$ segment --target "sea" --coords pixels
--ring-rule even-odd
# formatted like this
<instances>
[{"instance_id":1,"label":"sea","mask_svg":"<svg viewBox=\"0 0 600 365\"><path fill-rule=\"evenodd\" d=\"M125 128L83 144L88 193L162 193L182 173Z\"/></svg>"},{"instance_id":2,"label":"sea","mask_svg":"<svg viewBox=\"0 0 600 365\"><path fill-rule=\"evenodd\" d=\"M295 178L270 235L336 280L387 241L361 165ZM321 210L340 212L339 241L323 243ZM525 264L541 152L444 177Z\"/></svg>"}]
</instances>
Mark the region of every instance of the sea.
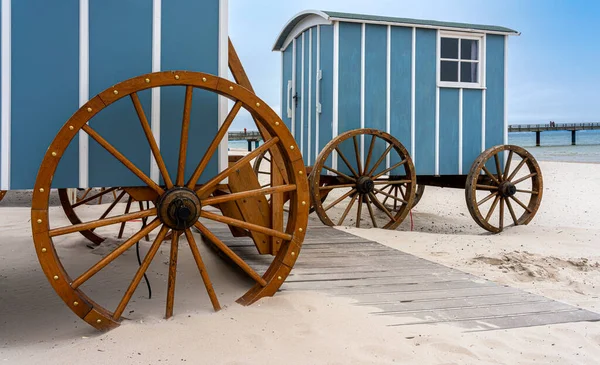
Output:
<instances>
[{"instance_id":1,"label":"sea","mask_svg":"<svg viewBox=\"0 0 600 365\"><path fill-rule=\"evenodd\" d=\"M508 143L523 147L533 154L536 159L542 161L578 162L591 163L600 163L600 130L585 130L576 132L576 146L571 145L571 131L553 131L541 132L541 147L535 147L535 132L517 132L508 134ZM229 141L229 147L239 149L247 149L247 141Z\"/></svg>"}]
</instances>

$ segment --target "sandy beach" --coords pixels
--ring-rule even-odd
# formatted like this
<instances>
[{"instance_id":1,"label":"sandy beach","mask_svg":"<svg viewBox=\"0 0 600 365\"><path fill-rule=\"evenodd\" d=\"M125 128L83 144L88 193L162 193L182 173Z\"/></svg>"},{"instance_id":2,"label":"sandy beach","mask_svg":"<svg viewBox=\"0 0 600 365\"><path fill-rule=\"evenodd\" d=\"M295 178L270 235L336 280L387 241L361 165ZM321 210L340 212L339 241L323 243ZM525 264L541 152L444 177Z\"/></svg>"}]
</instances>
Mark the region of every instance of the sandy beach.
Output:
<instances>
[{"instance_id":1,"label":"sandy beach","mask_svg":"<svg viewBox=\"0 0 600 365\"><path fill-rule=\"evenodd\" d=\"M160 258L150 267L150 279L153 284L153 300L146 300L148 294L143 284L137 290L126 321L118 328L108 333L97 333L69 311L51 288L39 267L31 240L28 207L5 207L0 202L0 364L63 364L78 363L166 364L182 363L205 364L380 364L399 363L450 364L594 364L600 359L600 323L575 323L470 333L461 328L449 325L389 327L389 316L371 316L372 308L355 305L351 299L326 295L317 291L285 291L245 308L233 302L250 284L235 271L227 268L212 251L199 245L224 308L221 312L213 313L190 254L181 250L175 316L169 320L162 319L169 252L167 243L159 251ZM600 240L599 213L600 165L551 162L541 162L545 185L544 196L540 210L530 226L510 227L498 235L488 234L473 222L464 203L464 190L427 187L422 200L397 230L339 228L399 250L479 276L600 313ZM92 262L119 242L111 239L92 252L82 244L85 239L71 235L61 241L61 257L75 266ZM128 252L109 275L102 278L99 284L124 286L136 268L135 252ZM111 303L121 297L98 291L99 300ZM55 207L53 213L60 217L60 208Z\"/></svg>"}]
</instances>

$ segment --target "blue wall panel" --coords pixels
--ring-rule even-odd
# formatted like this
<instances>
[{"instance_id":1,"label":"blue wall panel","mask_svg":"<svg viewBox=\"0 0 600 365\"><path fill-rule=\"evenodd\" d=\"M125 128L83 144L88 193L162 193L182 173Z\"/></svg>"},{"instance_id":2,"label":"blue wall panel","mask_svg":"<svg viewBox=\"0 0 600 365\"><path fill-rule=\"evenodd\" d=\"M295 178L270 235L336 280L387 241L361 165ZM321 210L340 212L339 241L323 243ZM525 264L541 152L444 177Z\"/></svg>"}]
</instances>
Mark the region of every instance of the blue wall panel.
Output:
<instances>
[{"instance_id":1,"label":"blue wall panel","mask_svg":"<svg viewBox=\"0 0 600 365\"><path fill-rule=\"evenodd\" d=\"M400 27L391 27L391 61L390 110L390 133L401 142L410 154L411 148L411 74L412 50L412 28ZM396 153L391 153L390 164L391 166L401 161ZM404 174L404 168L394 169L392 173Z\"/></svg>"},{"instance_id":2,"label":"blue wall panel","mask_svg":"<svg viewBox=\"0 0 600 365\"><path fill-rule=\"evenodd\" d=\"M79 90L78 72L79 66L79 10L78 1L70 1L50 2L46 0L31 0L27 1L12 1L12 87L11 182L11 189L28 189L32 188L44 155L58 131L78 108ZM63 156L53 180L53 187L76 187L78 182L78 144L76 138Z\"/></svg>"},{"instance_id":3,"label":"blue wall panel","mask_svg":"<svg viewBox=\"0 0 600 365\"><path fill-rule=\"evenodd\" d=\"M366 25L365 32L365 127L386 131L386 116L387 78L387 26L373 25ZM385 142L378 140L374 147L369 168L371 169L388 146ZM370 142L369 138L365 138L365 160L367 157ZM380 172L386 169L386 161L384 160L379 166L376 172Z\"/></svg>"},{"instance_id":4,"label":"blue wall panel","mask_svg":"<svg viewBox=\"0 0 600 365\"><path fill-rule=\"evenodd\" d=\"M291 110L292 106L292 92L290 89L290 93L288 96L288 81L291 82L292 78L292 64L293 48L290 44L283 53L283 74L282 87L283 103L281 107L281 117L288 129L291 129L291 119L288 115L288 109Z\"/></svg>"},{"instance_id":5,"label":"blue wall panel","mask_svg":"<svg viewBox=\"0 0 600 365\"><path fill-rule=\"evenodd\" d=\"M309 98L309 79L311 76L309 71L310 41L310 34L308 29L303 33L304 37L304 85L303 94L301 97L302 106L303 110L303 143L301 147L301 151L306 162L307 155L308 157L309 135L308 131L309 129L309 115L310 113L308 100Z\"/></svg>"},{"instance_id":6,"label":"blue wall panel","mask_svg":"<svg viewBox=\"0 0 600 365\"><path fill-rule=\"evenodd\" d=\"M312 60L311 58L312 66L312 71L311 76L312 80L311 89L311 108L310 112L311 120L310 128L311 132L310 148L310 152L306 155L311 157L306 163L308 165L312 165L316 157L315 147L317 143L316 138L316 97L317 71L317 51L318 53L317 44L317 28L313 26L312 31Z\"/></svg>"},{"instance_id":7,"label":"blue wall panel","mask_svg":"<svg viewBox=\"0 0 600 365\"><path fill-rule=\"evenodd\" d=\"M360 128L361 98L360 100L361 86L361 36L362 32L360 24L348 23L339 23L339 89L338 112L338 135L346 131ZM347 158L354 155L353 145L351 141L341 146L340 148ZM348 173L349 169L345 165L341 159L338 160L338 168L343 172Z\"/></svg>"},{"instance_id":8,"label":"blue wall panel","mask_svg":"<svg viewBox=\"0 0 600 365\"><path fill-rule=\"evenodd\" d=\"M486 134L485 139L487 148L504 143L504 99L505 95L504 84L504 46L505 36L497 35L486 35L486 42ZM493 168L492 173L496 171L494 164L492 164L488 167Z\"/></svg>"},{"instance_id":9,"label":"blue wall panel","mask_svg":"<svg viewBox=\"0 0 600 365\"><path fill-rule=\"evenodd\" d=\"M473 89L464 89L463 92L463 174L468 174L472 164L481 152L482 131L481 127L482 119L482 91Z\"/></svg>"},{"instance_id":10,"label":"blue wall panel","mask_svg":"<svg viewBox=\"0 0 600 365\"><path fill-rule=\"evenodd\" d=\"M141 74L151 72L152 24L152 0L138 1L107 0L102 2L90 2L90 98L116 83ZM126 97L105 109L90 122L90 126L106 139L140 169L149 176L150 170L150 149L130 98ZM90 137L89 142L89 185L94 187L107 186L133 186L144 184L134 174L111 155ZM138 94L149 120L150 116L150 92L146 91Z\"/></svg>"},{"instance_id":11,"label":"blue wall panel","mask_svg":"<svg viewBox=\"0 0 600 365\"><path fill-rule=\"evenodd\" d=\"M162 70L190 70L218 74L218 39L219 17L219 0L207 1L181 0L175 3L162 1ZM211 92L195 89L193 96L186 167L186 181L193 172L218 130L218 96ZM171 176L175 176L178 160L185 88L164 88L161 92L161 150ZM205 182L216 174L218 167L216 152L198 182ZM198 21L198 14L202 14L202 21Z\"/></svg>"},{"instance_id":12,"label":"blue wall panel","mask_svg":"<svg viewBox=\"0 0 600 365\"><path fill-rule=\"evenodd\" d=\"M433 175L435 172L435 115L436 93L436 31L427 29L417 29L416 34L416 67L415 100L415 165L417 174L424 175Z\"/></svg>"},{"instance_id":13,"label":"blue wall panel","mask_svg":"<svg viewBox=\"0 0 600 365\"><path fill-rule=\"evenodd\" d=\"M459 148L458 144L459 140L458 134L459 132L459 89L451 88L440 88L440 99L439 110L440 114L439 123L440 149L439 151L440 155L439 169L440 175L457 175L459 172L459 164L458 160Z\"/></svg>"},{"instance_id":14,"label":"blue wall panel","mask_svg":"<svg viewBox=\"0 0 600 365\"><path fill-rule=\"evenodd\" d=\"M322 107L322 112L319 116L319 154L322 149L332 138L333 99L333 71L334 67L333 62L333 26L327 25L320 25L320 65L322 72L322 78L319 82L320 94L319 96ZM331 157L327 161L328 166L331 166Z\"/></svg>"},{"instance_id":15,"label":"blue wall panel","mask_svg":"<svg viewBox=\"0 0 600 365\"><path fill-rule=\"evenodd\" d=\"M295 88L293 92L293 97L294 97L292 101L294 106L294 131L293 131L295 139L301 149L301 100L302 76L302 37L300 36L296 38L295 57Z\"/></svg>"}]
</instances>

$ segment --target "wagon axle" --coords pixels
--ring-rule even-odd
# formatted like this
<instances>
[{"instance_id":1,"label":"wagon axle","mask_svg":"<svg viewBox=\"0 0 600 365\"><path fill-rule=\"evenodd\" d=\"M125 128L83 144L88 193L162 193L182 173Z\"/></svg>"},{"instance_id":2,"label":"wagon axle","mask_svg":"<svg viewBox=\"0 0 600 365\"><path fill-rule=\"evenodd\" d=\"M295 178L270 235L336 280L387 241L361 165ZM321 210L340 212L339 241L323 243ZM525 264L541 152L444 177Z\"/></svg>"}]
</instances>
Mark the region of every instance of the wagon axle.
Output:
<instances>
[{"instance_id":1,"label":"wagon axle","mask_svg":"<svg viewBox=\"0 0 600 365\"><path fill-rule=\"evenodd\" d=\"M516 185L515 185L509 181L504 181L506 182L501 183L499 187L499 192L502 197L507 198L513 196L517 193L517 189Z\"/></svg>"},{"instance_id":2,"label":"wagon axle","mask_svg":"<svg viewBox=\"0 0 600 365\"><path fill-rule=\"evenodd\" d=\"M375 185L372 179L368 176L360 176L356 183L356 189L359 193L364 194L368 194L373 192L375 187Z\"/></svg>"},{"instance_id":3,"label":"wagon axle","mask_svg":"<svg viewBox=\"0 0 600 365\"><path fill-rule=\"evenodd\" d=\"M157 206L159 219L167 226L172 229L178 231L182 231L193 226L200 216L202 206L200 200L193 190L181 187L174 187L166 192L158 202Z\"/></svg>"}]
</instances>

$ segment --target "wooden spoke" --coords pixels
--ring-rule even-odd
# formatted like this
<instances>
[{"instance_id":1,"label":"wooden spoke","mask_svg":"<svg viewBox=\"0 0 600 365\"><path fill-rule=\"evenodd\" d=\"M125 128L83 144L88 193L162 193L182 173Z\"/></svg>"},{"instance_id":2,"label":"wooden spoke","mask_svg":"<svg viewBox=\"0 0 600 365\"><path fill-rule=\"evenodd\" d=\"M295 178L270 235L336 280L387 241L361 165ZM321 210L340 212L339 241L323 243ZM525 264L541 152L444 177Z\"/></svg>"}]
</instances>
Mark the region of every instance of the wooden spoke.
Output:
<instances>
[{"instance_id":1,"label":"wooden spoke","mask_svg":"<svg viewBox=\"0 0 600 365\"><path fill-rule=\"evenodd\" d=\"M187 229L185 233L188 243L197 266L210 299L212 304L215 311L219 311L221 308L220 304L214 291L212 283L210 279L204 263L191 230Z\"/></svg>"},{"instance_id":2,"label":"wooden spoke","mask_svg":"<svg viewBox=\"0 0 600 365\"><path fill-rule=\"evenodd\" d=\"M376 162L371 170L370 170L368 174L369 176L373 174L377 169L381 163L382 163L385 158L385 157L390 151L393 147L393 146L394 145L390 144ZM385 172L382 174L378 175L378 177L384 174L385 174ZM390 170L387 171L391 171L391 168Z\"/></svg>"},{"instance_id":3,"label":"wooden spoke","mask_svg":"<svg viewBox=\"0 0 600 365\"><path fill-rule=\"evenodd\" d=\"M502 174L499 157L497 152L494 156L495 164L497 173L498 181L502 182L503 181Z\"/></svg>"},{"instance_id":4,"label":"wooden spoke","mask_svg":"<svg viewBox=\"0 0 600 365\"><path fill-rule=\"evenodd\" d=\"M525 163L526 163L528 159L527 158L523 158L520 162L515 169L508 178L507 180L509 181L513 181L512 180L520 170Z\"/></svg>"},{"instance_id":5,"label":"wooden spoke","mask_svg":"<svg viewBox=\"0 0 600 365\"><path fill-rule=\"evenodd\" d=\"M147 219L147 217L143 217L145 218L142 218L142 228L144 228L147 224L148 217ZM139 209L140 211L144 210L143 203L142 201L139 201ZM150 241L149 235L146 235L145 237L146 241ZM148 203L148 208L146 209L149 209L149 205Z\"/></svg>"},{"instance_id":6,"label":"wooden spoke","mask_svg":"<svg viewBox=\"0 0 600 365\"><path fill-rule=\"evenodd\" d=\"M498 186L486 185L481 184L477 184L476 187L479 190L498 190Z\"/></svg>"},{"instance_id":7,"label":"wooden spoke","mask_svg":"<svg viewBox=\"0 0 600 365\"><path fill-rule=\"evenodd\" d=\"M217 237L205 226L201 222L197 222L195 225L205 237L209 240L215 245L227 256L237 265L243 270L254 280L260 285L264 287L268 283L257 273L242 259Z\"/></svg>"},{"instance_id":8,"label":"wooden spoke","mask_svg":"<svg viewBox=\"0 0 600 365\"><path fill-rule=\"evenodd\" d=\"M398 198L398 197L385 192L386 191L380 190L375 188L374 191L383 195L386 196L386 200L387 198L391 198L404 204L408 204L409 203L405 200ZM384 204L383 202L382 205Z\"/></svg>"},{"instance_id":9,"label":"wooden spoke","mask_svg":"<svg viewBox=\"0 0 600 365\"><path fill-rule=\"evenodd\" d=\"M524 209L528 212L531 213L532 213L532 210L528 207L522 202L517 198L514 196L509 197L512 199Z\"/></svg>"},{"instance_id":10,"label":"wooden spoke","mask_svg":"<svg viewBox=\"0 0 600 365\"><path fill-rule=\"evenodd\" d=\"M509 153L504 171L503 176L503 177L506 182L508 174L510 170L510 167L512 160L514 152L514 151L511 150Z\"/></svg>"},{"instance_id":11,"label":"wooden spoke","mask_svg":"<svg viewBox=\"0 0 600 365\"><path fill-rule=\"evenodd\" d=\"M355 152L355 157L357 162L358 172L359 176L363 174L362 163L359 150L358 141L358 140L355 134L353 137L354 150Z\"/></svg>"},{"instance_id":12,"label":"wooden spoke","mask_svg":"<svg viewBox=\"0 0 600 365\"><path fill-rule=\"evenodd\" d=\"M372 154L374 147L376 138L375 134L371 135L371 140L367 157L366 158L364 169L364 171L365 173L368 169L372 155Z\"/></svg>"},{"instance_id":13,"label":"wooden spoke","mask_svg":"<svg viewBox=\"0 0 600 365\"><path fill-rule=\"evenodd\" d=\"M126 193L127 192L123 190L119 195L108 208L100 217L99 219L103 219L107 217L114 208L124 196Z\"/></svg>"},{"instance_id":14,"label":"wooden spoke","mask_svg":"<svg viewBox=\"0 0 600 365\"><path fill-rule=\"evenodd\" d=\"M291 240L292 236L289 234L254 224L232 218L226 216L220 215L203 210L201 213L201 217L215 221L223 223L236 227L246 229L248 230L265 234L269 236L280 238L284 240Z\"/></svg>"},{"instance_id":15,"label":"wooden spoke","mask_svg":"<svg viewBox=\"0 0 600 365\"><path fill-rule=\"evenodd\" d=\"M396 219L392 214L378 199L372 192L369 194L374 203L379 209L383 210L386 214L392 221L396 221Z\"/></svg>"},{"instance_id":16,"label":"wooden spoke","mask_svg":"<svg viewBox=\"0 0 600 365\"><path fill-rule=\"evenodd\" d=\"M324 210L327 211L345 199L357 191L354 188L352 189L337 199L326 207L325 206Z\"/></svg>"},{"instance_id":17,"label":"wooden spoke","mask_svg":"<svg viewBox=\"0 0 600 365\"><path fill-rule=\"evenodd\" d=\"M383 171L377 175L373 176L373 178L371 179L375 180L382 176L388 172L393 170L398 167L405 164L408 161L405 159L401 161ZM390 183L391 185L391 182L387 182ZM405 179L404 181L406 181ZM409 180L408 182L410 182Z\"/></svg>"},{"instance_id":18,"label":"wooden spoke","mask_svg":"<svg viewBox=\"0 0 600 365\"><path fill-rule=\"evenodd\" d=\"M85 199L86 196L91 192L92 188L87 188L84 193L82 197L77 199L76 203L77 202L78 202L84 199Z\"/></svg>"},{"instance_id":19,"label":"wooden spoke","mask_svg":"<svg viewBox=\"0 0 600 365\"><path fill-rule=\"evenodd\" d=\"M483 170L494 182L495 183L499 185L500 183L498 179L489 171L485 165L483 166L482 167Z\"/></svg>"},{"instance_id":20,"label":"wooden spoke","mask_svg":"<svg viewBox=\"0 0 600 365\"><path fill-rule=\"evenodd\" d=\"M485 218L485 220L489 222L490 219L497 205L499 200L500 200L500 196L498 195L496 195L492 204Z\"/></svg>"},{"instance_id":21,"label":"wooden spoke","mask_svg":"<svg viewBox=\"0 0 600 365\"><path fill-rule=\"evenodd\" d=\"M378 181L374 181L374 185L395 185L406 184L411 183L411 180L380 180Z\"/></svg>"},{"instance_id":22,"label":"wooden spoke","mask_svg":"<svg viewBox=\"0 0 600 365\"><path fill-rule=\"evenodd\" d=\"M155 207L151 209L122 215L78 224L69 226L52 229L48 232L50 237L54 237L82 231L124 222L134 219L153 216L157 215L157 211Z\"/></svg>"},{"instance_id":23,"label":"wooden spoke","mask_svg":"<svg viewBox=\"0 0 600 365\"><path fill-rule=\"evenodd\" d=\"M526 190L521 190L517 189L516 191L522 193L526 193L534 195L538 195L540 193L536 191Z\"/></svg>"},{"instance_id":24,"label":"wooden spoke","mask_svg":"<svg viewBox=\"0 0 600 365\"><path fill-rule=\"evenodd\" d=\"M168 284L166 306L165 319L172 317L173 313L174 299L176 278L177 262L179 237L181 234L181 232L173 232L172 237L170 254L169 265L169 269Z\"/></svg>"},{"instance_id":25,"label":"wooden spoke","mask_svg":"<svg viewBox=\"0 0 600 365\"><path fill-rule=\"evenodd\" d=\"M518 225L518 220L514 211L512 205L510 201L510 199L506 199L506 203L509 210L509 211L514 223L514 225Z\"/></svg>"},{"instance_id":26,"label":"wooden spoke","mask_svg":"<svg viewBox=\"0 0 600 365\"><path fill-rule=\"evenodd\" d=\"M108 193L117 189L119 189L117 187L113 187L113 188L102 190L99 193L92 196L86 199L79 200L78 202L72 205L72 209L82 205L94 200ZM88 194L91 190L91 188L86 191L86 192L84 196Z\"/></svg>"},{"instance_id":27,"label":"wooden spoke","mask_svg":"<svg viewBox=\"0 0 600 365\"><path fill-rule=\"evenodd\" d=\"M504 199L502 196L500 199L500 203L499 220L499 229L501 229L502 231L504 224Z\"/></svg>"},{"instance_id":28,"label":"wooden spoke","mask_svg":"<svg viewBox=\"0 0 600 365\"><path fill-rule=\"evenodd\" d=\"M357 180L353 178L332 168L325 165L323 165L323 168L336 174L344 178L354 182Z\"/></svg>"},{"instance_id":29,"label":"wooden spoke","mask_svg":"<svg viewBox=\"0 0 600 365\"><path fill-rule=\"evenodd\" d=\"M279 137L274 137L269 140L264 142L264 144L254 150L239 160L235 163L224 170L205 184L199 189L196 192L198 196L202 196L215 186L220 183L223 179L262 153L270 148L279 141Z\"/></svg>"},{"instance_id":30,"label":"wooden spoke","mask_svg":"<svg viewBox=\"0 0 600 365\"><path fill-rule=\"evenodd\" d=\"M516 185L528 179L537 175L537 173L531 173L513 182L511 182L515 185Z\"/></svg>"},{"instance_id":31,"label":"wooden spoke","mask_svg":"<svg viewBox=\"0 0 600 365\"><path fill-rule=\"evenodd\" d=\"M356 186L356 184L335 184L333 185L320 186L319 188L319 191L330 190L341 188L352 188Z\"/></svg>"},{"instance_id":32,"label":"wooden spoke","mask_svg":"<svg viewBox=\"0 0 600 365\"><path fill-rule=\"evenodd\" d=\"M498 192L494 192L489 195L481 200L477 202L477 206L481 206L484 203L498 195Z\"/></svg>"},{"instance_id":33,"label":"wooden spoke","mask_svg":"<svg viewBox=\"0 0 600 365\"><path fill-rule=\"evenodd\" d=\"M263 158L270 163L272 162L270 159L265 156Z\"/></svg>"},{"instance_id":34,"label":"wooden spoke","mask_svg":"<svg viewBox=\"0 0 600 365\"><path fill-rule=\"evenodd\" d=\"M374 228L378 228L376 221L371 204L369 197L370 196L365 196L366 202L367 202L367 206L372 222Z\"/></svg>"},{"instance_id":35,"label":"wooden spoke","mask_svg":"<svg viewBox=\"0 0 600 365\"><path fill-rule=\"evenodd\" d=\"M164 193L164 190L145 174L129 160L111 145L88 125L87 124L82 126L82 129L99 144L104 148L139 178L150 187L154 190L161 195Z\"/></svg>"},{"instance_id":36,"label":"wooden spoke","mask_svg":"<svg viewBox=\"0 0 600 365\"><path fill-rule=\"evenodd\" d=\"M346 208L339 221L338 224L340 226L342 225L350 210L357 198L358 198L359 194L355 194L352 198L350 202Z\"/></svg>"},{"instance_id":37,"label":"wooden spoke","mask_svg":"<svg viewBox=\"0 0 600 365\"><path fill-rule=\"evenodd\" d=\"M123 213L128 214L130 211L131 205L133 201L133 197L131 196L130 195L126 205L125 212ZM125 227L127 221L123 221L121 224L118 236L119 239L121 239L123 235Z\"/></svg>"},{"instance_id":38,"label":"wooden spoke","mask_svg":"<svg viewBox=\"0 0 600 365\"><path fill-rule=\"evenodd\" d=\"M202 205L214 205L220 203L237 200L244 199L249 197L260 196L269 194L290 192L296 190L296 185L291 184L289 185L281 185L273 187L249 190L242 192L236 193L232 193L215 197L212 197L201 200Z\"/></svg>"},{"instance_id":39,"label":"wooden spoke","mask_svg":"<svg viewBox=\"0 0 600 365\"><path fill-rule=\"evenodd\" d=\"M363 195L361 194L359 194L357 211L356 226L358 228L360 228L360 224L362 211ZM367 166L365 163L365 167Z\"/></svg>"},{"instance_id":40,"label":"wooden spoke","mask_svg":"<svg viewBox=\"0 0 600 365\"><path fill-rule=\"evenodd\" d=\"M149 142L150 148L166 186L168 190L173 187L173 184L163 159L151 128L141 104L137 93L132 93L130 96L131 99L139 119L146 138Z\"/></svg>"},{"instance_id":41,"label":"wooden spoke","mask_svg":"<svg viewBox=\"0 0 600 365\"><path fill-rule=\"evenodd\" d=\"M227 116L225 120L219 129L215 137L209 146L186 185L189 189L193 189L195 186L202 173L208 164L210 160L220 144L236 116L242 106L242 101L237 101L234 105L232 109Z\"/></svg>"},{"instance_id":42,"label":"wooden spoke","mask_svg":"<svg viewBox=\"0 0 600 365\"><path fill-rule=\"evenodd\" d=\"M353 176L357 177L360 176L354 169L351 165L350 163L340 149L336 146L335 150L337 151L339 155L347 166L353 175Z\"/></svg>"},{"instance_id":43,"label":"wooden spoke","mask_svg":"<svg viewBox=\"0 0 600 365\"><path fill-rule=\"evenodd\" d=\"M121 316L142 278L157 252L165 237L169 230L169 227L163 226L157 236L150 248L138 270L116 309L113 314L113 319L118 320Z\"/></svg>"},{"instance_id":44,"label":"wooden spoke","mask_svg":"<svg viewBox=\"0 0 600 365\"><path fill-rule=\"evenodd\" d=\"M176 181L177 186L183 186L184 182L184 178L186 161L186 156L188 141L189 130L191 111L193 95L193 86L186 86L185 98L183 116L182 127L180 141L180 147L179 154L178 167Z\"/></svg>"},{"instance_id":45,"label":"wooden spoke","mask_svg":"<svg viewBox=\"0 0 600 365\"><path fill-rule=\"evenodd\" d=\"M388 194L392 195L391 194L391 192L397 187L387 184L389 185L384 186L381 190L381 191L385 191L385 189L389 187L390 188L388 192ZM389 198L389 196L385 196L385 198L382 204L385 204Z\"/></svg>"},{"instance_id":46,"label":"wooden spoke","mask_svg":"<svg viewBox=\"0 0 600 365\"><path fill-rule=\"evenodd\" d=\"M126 241L77 278L71 283L71 287L76 289L109 264L148 234L160 226L161 222L156 218L148 225L140 230Z\"/></svg>"}]
</instances>

